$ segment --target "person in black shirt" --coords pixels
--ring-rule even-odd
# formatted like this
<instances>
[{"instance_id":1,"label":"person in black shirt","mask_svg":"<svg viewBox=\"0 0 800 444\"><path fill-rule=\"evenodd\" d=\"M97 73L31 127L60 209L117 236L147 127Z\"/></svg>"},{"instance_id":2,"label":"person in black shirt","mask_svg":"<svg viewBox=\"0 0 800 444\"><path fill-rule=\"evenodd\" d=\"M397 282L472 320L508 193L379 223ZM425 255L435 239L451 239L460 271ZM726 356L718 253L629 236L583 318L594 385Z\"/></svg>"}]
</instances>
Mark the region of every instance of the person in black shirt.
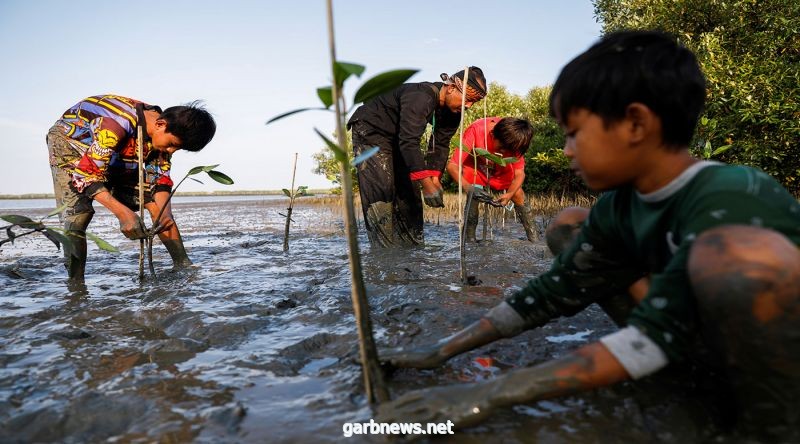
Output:
<instances>
[{"instance_id":1,"label":"person in black shirt","mask_svg":"<svg viewBox=\"0 0 800 444\"><path fill-rule=\"evenodd\" d=\"M356 110L346 126L352 131L353 150L356 156L373 147L379 147L379 152L357 166L358 182L367 231L371 244L386 247L422 244L423 238L422 200L419 191L421 187L425 204L432 207L443 207L441 177L449 152L449 142L460 124L462 97L466 109L486 96L486 81L481 68L468 67L468 76L463 70L451 76L442 73L442 82L425 82L404 84L389 92L369 100ZM423 154L420 144L429 122L433 128L427 151Z\"/></svg>"}]
</instances>

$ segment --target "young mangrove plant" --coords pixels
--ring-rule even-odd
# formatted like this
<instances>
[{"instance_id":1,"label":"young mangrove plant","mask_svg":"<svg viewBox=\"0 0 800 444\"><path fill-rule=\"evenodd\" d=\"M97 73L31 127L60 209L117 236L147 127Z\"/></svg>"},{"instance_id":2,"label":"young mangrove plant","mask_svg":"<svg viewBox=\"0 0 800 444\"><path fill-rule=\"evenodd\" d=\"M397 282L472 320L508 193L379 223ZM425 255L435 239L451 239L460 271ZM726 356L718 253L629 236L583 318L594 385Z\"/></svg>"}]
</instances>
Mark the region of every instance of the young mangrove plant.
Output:
<instances>
[{"instance_id":1,"label":"young mangrove plant","mask_svg":"<svg viewBox=\"0 0 800 444\"><path fill-rule=\"evenodd\" d=\"M45 224L44 220L60 213L66 208L66 204L60 207L51 211L45 216L37 221L33 220L27 216L11 214L5 215L0 215L0 219L10 224L3 226L0 229L4 231L6 235L6 239L0 239L0 249L3 244L9 243L13 244L15 240L21 237L37 233L40 233L56 245L59 250L63 247L65 253L71 251L73 247L72 241L63 228ZM114 253L119 253L119 250L107 242L92 233L86 232L85 236L96 244L100 249ZM14 231L15 229L20 230L26 230L21 232Z\"/></svg>"},{"instance_id":2,"label":"young mangrove plant","mask_svg":"<svg viewBox=\"0 0 800 444\"><path fill-rule=\"evenodd\" d=\"M283 193L289 198L289 205L287 209L287 214L280 213L278 214L286 218L284 237L283 250L286 253L289 249L289 235L290 223L294 221L291 218L295 198L309 196L313 196L313 194L307 192L308 188L307 186L300 186L296 189L294 188L298 153L295 153L293 165L293 170L291 188L289 189L282 189Z\"/></svg>"},{"instance_id":3,"label":"young mangrove plant","mask_svg":"<svg viewBox=\"0 0 800 444\"><path fill-rule=\"evenodd\" d=\"M345 228L348 241L350 265L352 280L351 291L359 338L359 348L367 400L371 404L388 400L389 396L384 384L373 336L369 310L363 278L357 234L357 228L350 170L350 165L357 165L378 152L378 147L366 151L351 161L345 131L345 121L348 111L342 92L345 81L352 76L360 77L366 67L353 63L339 62L336 58L332 4L332 0L327 0L327 17L332 76L333 81L331 86L318 88L317 93L324 107L303 108L285 113L268 120L267 124L296 113L314 109L331 111L331 105L335 114L337 142L332 141L316 128L315 131L332 151L340 166L342 181L343 206L345 217ZM353 106L398 87L415 74L416 70L405 69L381 73L363 83L354 95Z\"/></svg>"},{"instance_id":4,"label":"young mangrove plant","mask_svg":"<svg viewBox=\"0 0 800 444\"><path fill-rule=\"evenodd\" d=\"M152 276L156 276L152 258L152 247L154 237L162 230L161 219L164 212L169 205L173 196L178 188L186 179L190 179L202 184L203 182L195 178L190 177L201 173L205 173L212 179L219 183L226 185L230 185L234 183L232 179L224 173L215 170L218 165L198 166L191 168L184 177L172 189L167 199L157 215L153 220L153 226L147 230L147 237L143 240L146 245L149 269ZM143 256L140 251L139 272L140 279L144 277L143 264ZM143 198L140 198L140 202L143 202Z\"/></svg>"}]
</instances>

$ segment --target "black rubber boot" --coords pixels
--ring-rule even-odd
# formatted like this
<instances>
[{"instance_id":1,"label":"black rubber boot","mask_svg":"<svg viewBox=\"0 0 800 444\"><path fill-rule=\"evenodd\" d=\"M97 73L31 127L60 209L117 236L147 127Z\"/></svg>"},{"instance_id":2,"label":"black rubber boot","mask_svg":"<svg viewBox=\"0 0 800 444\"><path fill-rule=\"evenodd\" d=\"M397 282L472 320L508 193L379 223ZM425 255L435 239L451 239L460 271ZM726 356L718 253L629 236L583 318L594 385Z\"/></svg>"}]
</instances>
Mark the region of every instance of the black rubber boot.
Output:
<instances>
[{"instance_id":1,"label":"black rubber boot","mask_svg":"<svg viewBox=\"0 0 800 444\"><path fill-rule=\"evenodd\" d=\"M476 231L479 219L479 210L478 208L479 202L468 196L466 205L465 206L464 236L466 242L476 242Z\"/></svg>"},{"instance_id":2,"label":"black rubber boot","mask_svg":"<svg viewBox=\"0 0 800 444\"><path fill-rule=\"evenodd\" d=\"M87 249L86 230L93 217L93 213L83 213L73 216L69 221L65 223L65 234L71 240L70 245L64 245L63 248L65 259L65 266L68 272L69 281L80 282L84 282L85 270L87 259Z\"/></svg>"},{"instance_id":3,"label":"black rubber boot","mask_svg":"<svg viewBox=\"0 0 800 444\"><path fill-rule=\"evenodd\" d=\"M538 241L539 237L538 230L534 219L532 210L530 206L530 202L526 201L524 205L520 206L515 204L514 208L517 216L524 227L527 239L532 242Z\"/></svg>"},{"instance_id":4,"label":"black rubber boot","mask_svg":"<svg viewBox=\"0 0 800 444\"><path fill-rule=\"evenodd\" d=\"M187 254L183 243L182 238L179 233L179 239L176 240L172 239L160 239L172 258L174 269L180 269L193 265Z\"/></svg>"},{"instance_id":5,"label":"black rubber boot","mask_svg":"<svg viewBox=\"0 0 800 444\"><path fill-rule=\"evenodd\" d=\"M392 247L395 245L393 211L393 205L389 202L375 202L370 205L366 214L367 218L366 222L368 237L372 245L378 245L385 248Z\"/></svg>"}]
</instances>

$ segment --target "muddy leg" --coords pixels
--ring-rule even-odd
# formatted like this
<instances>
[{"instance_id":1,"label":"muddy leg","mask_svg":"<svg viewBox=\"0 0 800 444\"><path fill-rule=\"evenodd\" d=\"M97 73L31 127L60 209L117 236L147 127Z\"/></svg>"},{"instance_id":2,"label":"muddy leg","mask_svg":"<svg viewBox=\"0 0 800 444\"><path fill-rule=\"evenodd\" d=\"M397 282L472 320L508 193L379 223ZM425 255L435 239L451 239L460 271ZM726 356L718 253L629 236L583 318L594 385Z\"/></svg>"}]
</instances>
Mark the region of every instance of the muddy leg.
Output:
<instances>
[{"instance_id":1,"label":"muddy leg","mask_svg":"<svg viewBox=\"0 0 800 444\"><path fill-rule=\"evenodd\" d=\"M535 222L532 210L530 206L530 201L527 201L522 205L515 204L514 206L517 216L520 220L524 228L527 239L531 242L536 242L539 238L538 230Z\"/></svg>"},{"instance_id":2,"label":"muddy leg","mask_svg":"<svg viewBox=\"0 0 800 444\"><path fill-rule=\"evenodd\" d=\"M479 202L468 197L465 209L465 218L464 235L466 242L476 242L476 232L479 219Z\"/></svg>"},{"instance_id":3,"label":"muddy leg","mask_svg":"<svg viewBox=\"0 0 800 444\"><path fill-rule=\"evenodd\" d=\"M71 241L71 246L64 245L65 266L68 272L69 284L82 284L84 280L87 255L86 230L93 217L94 211L92 205L92 200L83 194L76 193L71 186L71 176L58 165L67 164L68 160L79 154L58 127L54 126L49 130L46 140L57 207L67 206L59 215L60 222L64 223L65 233Z\"/></svg>"},{"instance_id":4,"label":"muddy leg","mask_svg":"<svg viewBox=\"0 0 800 444\"><path fill-rule=\"evenodd\" d=\"M394 228L395 176L391 141L386 139L378 134L367 124L363 122L355 122L352 126L353 151L356 156L373 147L378 146L380 151L357 166L357 172L359 191L366 229L371 245L389 248L395 244Z\"/></svg>"},{"instance_id":5,"label":"muddy leg","mask_svg":"<svg viewBox=\"0 0 800 444\"><path fill-rule=\"evenodd\" d=\"M545 232L546 243L549 249L554 256L558 255L572 244L578 233L582 224L588 216L590 211L589 209L580 207L568 207L561 211L550 224Z\"/></svg>"},{"instance_id":6,"label":"muddy leg","mask_svg":"<svg viewBox=\"0 0 800 444\"><path fill-rule=\"evenodd\" d=\"M423 227L423 204L419 186L411 181L409 171L398 149L395 153L394 165L395 169L394 175L395 185L395 223L394 227L397 240L404 246L420 245L424 242Z\"/></svg>"},{"instance_id":7,"label":"muddy leg","mask_svg":"<svg viewBox=\"0 0 800 444\"><path fill-rule=\"evenodd\" d=\"M174 268L178 269L187 267L193 264L188 256L183 243L182 238L176 225L174 225L173 230L166 231L159 234L159 238L169 253L172 259Z\"/></svg>"},{"instance_id":8,"label":"muddy leg","mask_svg":"<svg viewBox=\"0 0 800 444\"><path fill-rule=\"evenodd\" d=\"M726 226L707 231L696 240L690 253L688 270L698 306L702 329L701 334L728 379L736 398L740 417L739 424L743 429L787 442L800 439L800 411L796 408L800 393L800 249L778 232L750 226Z\"/></svg>"},{"instance_id":9,"label":"muddy leg","mask_svg":"<svg viewBox=\"0 0 800 444\"><path fill-rule=\"evenodd\" d=\"M70 247L64 246L65 266L68 272L68 277L70 282L79 283L84 281L87 252L86 230L93 217L93 213L83 213L67 217L65 224L65 233L71 241Z\"/></svg>"},{"instance_id":10,"label":"muddy leg","mask_svg":"<svg viewBox=\"0 0 800 444\"><path fill-rule=\"evenodd\" d=\"M367 209L365 219L365 224L367 227L367 233L371 244L383 247L390 247L394 245L394 237L393 204L390 202L373 202Z\"/></svg>"},{"instance_id":11,"label":"muddy leg","mask_svg":"<svg viewBox=\"0 0 800 444\"><path fill-rule=\"evenodd\" d=\"M589 214L590 209L579 207L570 207L561 211L548 227L545 233L546 244L555 257L571 246L579 232L583 223ZM612 320L617 326L625 326L628 316L639 300L643 299L647 289L647 280L642 280L633 285L628 294L615 295L596 302Z\"/></svg>"}]
</instances>

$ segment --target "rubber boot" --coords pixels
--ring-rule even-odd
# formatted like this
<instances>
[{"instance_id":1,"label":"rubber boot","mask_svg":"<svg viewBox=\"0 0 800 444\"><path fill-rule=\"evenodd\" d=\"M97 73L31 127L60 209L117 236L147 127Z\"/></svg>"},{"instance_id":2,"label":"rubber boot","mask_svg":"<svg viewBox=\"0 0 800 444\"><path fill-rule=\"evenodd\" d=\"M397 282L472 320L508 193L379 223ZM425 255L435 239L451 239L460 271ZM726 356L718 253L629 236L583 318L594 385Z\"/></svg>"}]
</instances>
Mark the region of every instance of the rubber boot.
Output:
<instances>
[{"instance_id":1,"label":"rubber boot","mask_svg":"<svg viewBox=\"0 0 800 444\"><path fill-rule=\"evenodd\" d=\"M393 206L391 202L377 202L370 204L367 213L367 221L366 221L368 236L371 244L387 248L394 246Z\"/></svg>"},{"instance_id":2,"label":"rubber boot","mask_svg":"<svg viewBox=\"0 0 800 444\"><path fill-rule=\"evenodd\" d=\"M74 216L65 223L65 234L70 240L70 245L64 245L63 248L65 259L65 266L68 272L69 281L80 283L84 281L86 263L87 261L87 250L86 229L93 217L93 213L83 213Z\"/></svg>"},{"instance_id":3,"label":"rubber boot","mask_svg":"<svg viewBox=\"0 0 800 444\"><path fill-rule=\"evenodd\" d=\"M523 226L528 240L532 242L538 241L539 237L538 230L534 219L532 210L530 206L530 202L526 201L523 206L515 204L514 206L516 214Z\"/></svg>"},{"instance_id":4,"label":"rubber boot","mask_svg":"<svg viewBox=\"0 0 800 444\"><path fill-rule=\"evenodd\" d=\"M465 206L464 237L466 242L476 242L476 231L479 219L479 202L468 196L466 205Z\"/></svg>"},{"instance_id":5,"label":"rubber boot","mask_svg":"<svg viewBox=\"0 0 800 444\"><path fill-rule=\"evenodd\" d=\"M193 265L187 254L181 238L179 234L177 239L162 238L161 241L169 253L172 259L174 269L180 269Z\"/></svg>"}]
</instances>

